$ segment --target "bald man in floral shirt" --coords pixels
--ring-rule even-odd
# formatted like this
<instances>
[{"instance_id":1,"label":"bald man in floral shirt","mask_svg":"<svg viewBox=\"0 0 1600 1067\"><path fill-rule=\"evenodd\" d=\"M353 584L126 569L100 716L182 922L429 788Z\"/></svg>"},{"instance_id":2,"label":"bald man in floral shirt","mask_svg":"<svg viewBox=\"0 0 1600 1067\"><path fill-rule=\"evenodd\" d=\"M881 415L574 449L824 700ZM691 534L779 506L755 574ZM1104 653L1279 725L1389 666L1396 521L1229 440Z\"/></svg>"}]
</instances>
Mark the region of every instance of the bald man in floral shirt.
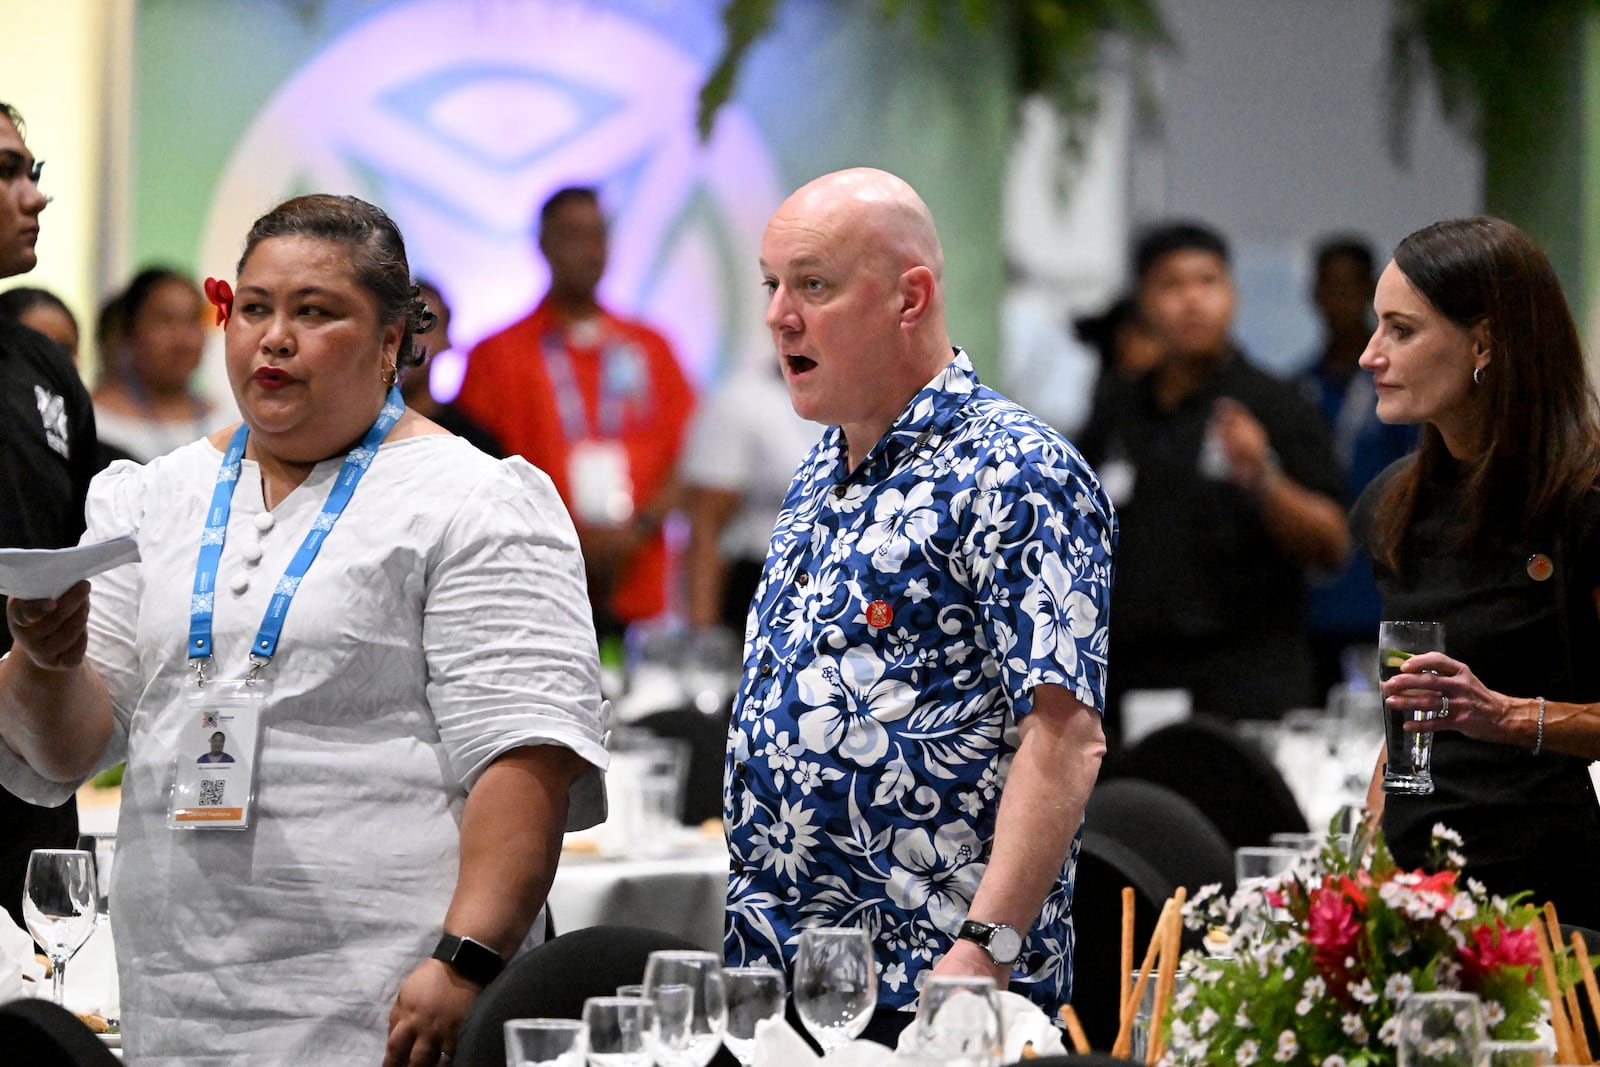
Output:
<instances>
[{"instance_id":1,"label":"bald man in floral shirt","mask_svg":"<svg viewBox=\"0 0 1600 1067\"><path fill-rule=\"evenodd\" d=\"M792 404L801 416L831 427L801 464L779 517L747 633L743 680L732 718L724 805L732 861L725 946L728 961L791 967L801 932L815 926L861 926L874 937L882 1009L911 1009L928 974L989 975L1051 1011L1071 995L1072 880L1084 807L1106 746L1101 727L1116 519L1097 479L1073 447L1041 420L979 383L967 355L950 345L943 318L942 253L931 215L910 185L882 171L859 169L823 176L791 195L770 221L760 248L770 326Z\"/></svg>"}]
</instances>

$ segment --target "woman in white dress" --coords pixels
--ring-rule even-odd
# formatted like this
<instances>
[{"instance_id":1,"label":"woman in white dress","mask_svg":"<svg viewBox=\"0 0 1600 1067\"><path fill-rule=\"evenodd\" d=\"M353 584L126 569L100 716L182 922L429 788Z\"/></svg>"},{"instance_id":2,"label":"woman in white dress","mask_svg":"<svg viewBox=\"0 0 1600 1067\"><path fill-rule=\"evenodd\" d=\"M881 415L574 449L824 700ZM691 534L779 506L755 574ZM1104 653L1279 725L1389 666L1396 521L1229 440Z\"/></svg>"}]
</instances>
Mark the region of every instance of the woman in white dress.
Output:
<instances>
[{"instance_id":1,"label":"woman in white dress","mask_svg":"<svg viewBox=\"0 0 1600 1067\"><path fill-rule=\"evenodd\" d=\"M575 531L546 476L519 459L495 461L402 406L392 386L427 318L412 286L399 233L383 212L357 199L310 195L286 202L256 222L247 241L226 333L228 373L244 422L144 465L117 463L93 484L86 540L132 533L143 558L48 600L7 604L16 646L0 670L0 783L35 801L59 801L96 769L127 759L112 898L128 1059L144 1065L433 1064L447 1058L467 1009L504 960L543 937L542 909L565 831L601 819L604 753L595 641ZM224 726L235 764L197 764L193 752Z\"/></svg>"}]
</instances>

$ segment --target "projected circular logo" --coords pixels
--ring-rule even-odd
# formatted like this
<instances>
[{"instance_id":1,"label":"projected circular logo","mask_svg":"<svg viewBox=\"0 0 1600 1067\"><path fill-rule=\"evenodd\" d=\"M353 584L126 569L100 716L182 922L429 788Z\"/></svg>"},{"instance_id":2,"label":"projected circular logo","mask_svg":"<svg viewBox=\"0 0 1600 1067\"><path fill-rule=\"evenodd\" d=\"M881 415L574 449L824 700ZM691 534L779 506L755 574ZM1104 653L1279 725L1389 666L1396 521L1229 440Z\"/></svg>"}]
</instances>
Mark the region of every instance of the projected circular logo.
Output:
<instances>
[{"instance_id":1,"label":"projected circular logo","mask_svg":"<svg viewBox=\"0 0 1600 1067\"><path fill-rule=\"evenodd\" d=\"M533 219L542 200L562 184L597 184L612 224L611 259L601 298L658 326L672 338L691 376L740 361L770 345L762 325L755 262L762 227L783 195L766 143L736 106L724 109L712 141L701 144L692 123L703 68L669 37L622 14L565 0L463 6L446 0L418 0L385 8L354 26L306 63L263 108L235 147L215 191L199 251L202 270L230 274L253 218L286 196L309 191L353 193L382 205L405 233L414 272L435 277L450 294L456 343L473 341L526 313L547 285L545 266L534 245Z\"/></svg>"}]
</instances>

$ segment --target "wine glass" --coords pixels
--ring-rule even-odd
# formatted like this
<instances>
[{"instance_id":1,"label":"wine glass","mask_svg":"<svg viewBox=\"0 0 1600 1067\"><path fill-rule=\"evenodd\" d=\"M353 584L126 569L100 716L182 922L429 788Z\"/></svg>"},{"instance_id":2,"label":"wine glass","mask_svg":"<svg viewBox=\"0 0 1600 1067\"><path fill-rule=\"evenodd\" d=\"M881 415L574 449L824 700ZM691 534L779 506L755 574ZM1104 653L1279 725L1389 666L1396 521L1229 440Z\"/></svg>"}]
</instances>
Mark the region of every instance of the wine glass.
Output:
<instances>
[{"instance_id":1,"label":"wine glass","mask_svg":"<svg viewBox=\"0 0 1600 1067\"><path fill-rule=\"evenodd\" d=\"M794 1004L804 1025L823 1050L826 1056L861 1034L870 1021L877 1002L877 975L872 943L864 928L833 927L808 929L802 933L795 962L794 979Z\"/></svg>"},{"instance_id":2,"label":"wine glass","mask_svg":"<svg viewBox=\"0 0 1600 1067\"><path fill-rule=\"evenodd\" d=\"M723 1042L743 1067L749 1067L753 1063L757 1028L763 1020L783 1018L786 993L786 983L782 972L767 966L724 968L723 975L727 1009L727 1019Z\"/></svg>"},{"instance_id":3,"label":"wine glass","mask_svg":"<svg viewBox=\"0 0 1600 1067\"><path fill-rule=\"evenodd\" d=\"M991 978L974 976L931 976L921 992L913 1033L914 1047L920 1052L936 1055L949 1064L964 1067L992 1067L1000 1061L1003 1045L1002 1025L995 981Z\"/></svg>"},{"instance_id":4,"label":"wine glass","mask_svg":"<svg viewBox=\"0 0 1600 1067\"><path fill-rule=\"evenodd\" d=\"M65 965L92 933L97 915L94 859L89 852L75 849L40 849L30 853L25 879L23 911L27 927L34 938L45 950L53 969L53 1001L62 1004Z\"/></svg>"},{"instance_id":5,"label":"wine glass","mask_svg":"<svg viewBox=\"0 0 1600 1067\"><path fill-rule=\"evenodd\" d=\"M721 1044L727 1016L721 957L708 951L661 950L649 953L643 982L647 996L657 1001L662 1020L662 1060L669 1067L706 1067ZM660 999L663 993L675 986L687 987L688 1001L684 1027L668 1026L667 1017L673 1006Z\"/></svg>"},{"instance_id":6,"label":"wine glass","mask_svg":"<svg viewBox=\"0 0 1600 1067\"><path fill-rule=\"evenodd\" d=\"M625 997L591 997L585 1001L581 1019L589 1028L588 1062L593 1067L654 1067L659 1041L659 1020L656 1005L649 999Z\"/></svg>"}]
</instances>

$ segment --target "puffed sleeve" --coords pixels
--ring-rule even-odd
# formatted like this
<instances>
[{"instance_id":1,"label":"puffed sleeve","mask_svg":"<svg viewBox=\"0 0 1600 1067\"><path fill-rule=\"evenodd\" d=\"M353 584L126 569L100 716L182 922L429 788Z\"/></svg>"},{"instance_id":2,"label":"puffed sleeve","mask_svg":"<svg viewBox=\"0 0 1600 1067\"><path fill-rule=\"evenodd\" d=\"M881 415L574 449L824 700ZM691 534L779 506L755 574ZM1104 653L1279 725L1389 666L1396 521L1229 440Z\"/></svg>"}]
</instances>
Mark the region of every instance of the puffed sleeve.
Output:
<instances>
[{"instance_id":1,"label":"puffed sleeve","mask_svg":"<svg viewBox=\"0 0 1600 1067\"><path fill-rule=\"evenodd\" d=\"M115 766L126 758L129 721L139 689L137 653L134 647L141 565L135 561L93 577L88 632L87 660L104 680L111 695L115 720L113 731L93 773ZM94 478L89 488L86 506L87 527L80 543L89 544L124 535L137 536L142 512L142 466L128 461L118 461ZM52 806L65 802L82 783L53 782L37 774L6 746L0 743L0 784L25 801Z\"/></svg>"},{"instance_id":2,"label":"puffed sleeve","mask_svg":"<svg viewBox=\"0 0 1600 1067\"><path fill-rule=\"evenodd\" d=\"M596 641L581 554L574 527L549 478L518 456L497 463L453 517L430 563L423 620L423 640L428 672L427 695L452 770L466 790L499 755L524 745L554 743L572 750L592 765L572 789L567 829L582 829L604 819L603 771L608 763Z\"/></svg>"}]
</instances>

